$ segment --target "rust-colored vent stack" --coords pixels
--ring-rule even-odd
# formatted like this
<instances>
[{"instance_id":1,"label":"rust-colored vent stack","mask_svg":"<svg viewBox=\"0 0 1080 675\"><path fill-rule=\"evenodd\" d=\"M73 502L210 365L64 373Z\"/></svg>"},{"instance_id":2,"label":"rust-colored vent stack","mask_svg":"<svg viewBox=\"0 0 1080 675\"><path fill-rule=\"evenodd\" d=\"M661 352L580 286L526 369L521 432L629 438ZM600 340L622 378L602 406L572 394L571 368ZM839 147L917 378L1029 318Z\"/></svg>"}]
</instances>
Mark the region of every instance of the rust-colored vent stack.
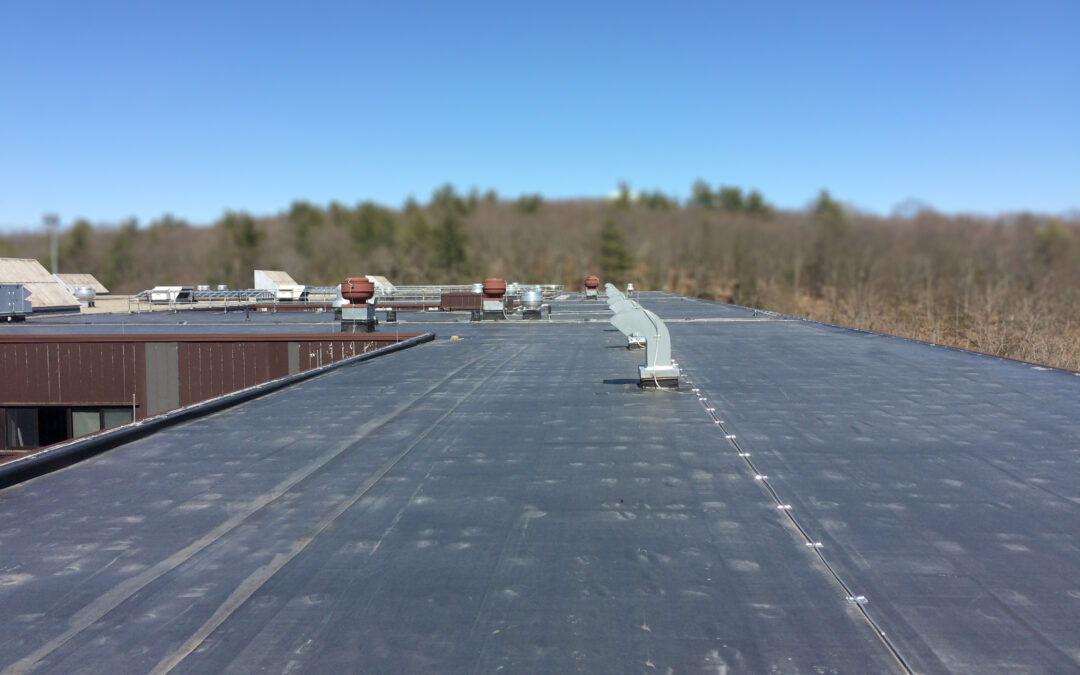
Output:
<instances>
[{"instance_id":1,"label":"rust-colored vent stack","mask_svg":"<svg viewBox=\"0 0 1080 675\"><path fill-rule=\"evenodd\" d=\"M485 320L500 320L506 318L506 300L507 284L503 279L489 278L482 283L482 311L479 315Z\"/></svg>"},{"instance_id":2,"label":"rust-colored vent stack","mask_svg":"<svg viewBox=\"0 0 1080 675\"><path fill-rule=\"evenodd\" d=\"M585 286L585 298L594 300L598 299L598 288L600 284L599 278L595 275L590 275L585 278L584 284Z\"/></svg>"},{"instance_id":3,"label":"rust-colored vent stack","mask_svg":"<svg viewBox=\"0 0 1080 675\"><path fill-rule=\"evenodd\" d=\"M507 288L505 280L494 278L489 278L484 281L482 289L485 299L490 299L494 300L504 298Z\"/></svg>"},{"instance_id":4,"label":"rust-colored vent stack","mask_svg":"<svg viewBox=\"0 0 1080 675\"><path fill-rule=\"evenodd\" d=\"M354 277L348 278L341 284L341 290L343 298L354 304L364 304L375 295L375 283L364 277Z\"/></svg>"}]
</instances>

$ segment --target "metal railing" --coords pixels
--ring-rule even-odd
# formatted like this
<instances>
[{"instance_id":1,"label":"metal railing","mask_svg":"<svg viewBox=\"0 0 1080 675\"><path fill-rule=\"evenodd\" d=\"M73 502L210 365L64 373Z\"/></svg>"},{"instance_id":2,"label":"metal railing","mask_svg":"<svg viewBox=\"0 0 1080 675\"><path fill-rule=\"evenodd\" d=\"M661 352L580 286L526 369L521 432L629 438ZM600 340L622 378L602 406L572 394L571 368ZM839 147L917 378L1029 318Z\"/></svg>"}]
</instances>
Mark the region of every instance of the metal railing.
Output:
<instances>
[{"instance_id":1,"label":"metal railing","mask_svg":"<svg viewBox=\"0 0 1080 675\"><path fill-rule=\"evenodd\" d=\"M222 308L227 312L230 305L238 309L244 305L267 302L276 303L276 294L273 290L253 289L243 290L193 290L184 293L180 300L180 294L170 292L167 301L152 300L152 290L146 290L127 298L128 313L139 313L145 309L152 312L155 307L165 308L173 311L198 305L203 307Z\"/></svg>"}]
</instances>

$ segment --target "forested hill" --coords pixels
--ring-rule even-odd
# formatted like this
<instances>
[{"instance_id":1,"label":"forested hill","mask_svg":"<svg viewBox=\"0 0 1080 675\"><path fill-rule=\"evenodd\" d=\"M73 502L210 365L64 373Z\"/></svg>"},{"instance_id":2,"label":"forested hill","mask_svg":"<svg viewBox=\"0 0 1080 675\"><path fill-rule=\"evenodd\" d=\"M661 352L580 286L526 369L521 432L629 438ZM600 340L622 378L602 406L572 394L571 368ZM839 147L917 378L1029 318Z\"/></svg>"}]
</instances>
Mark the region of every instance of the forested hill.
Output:
<instances>
[{"instance_id":1,"label":"forested hill","mask_svg":"<svg viewBox=\"0 0 1080 675\"><path fill-rule=\"evenodd\" d=\"M411 200L398 210L367 202L353 206L298 203L271 217L229 211L211 226L195 226L168 216L144 225L96 226L80 219L63 231L60 240L60 271L93 273L115 293L135 292L160 284L228 283L233 288L251 287L253 268L288 270L301 284L332 285L350 275L379 274L398 284L475 282L491 275L521 282L560 283L575 290L587 274L596 273L604 280L741 304L1072 369L1080 369L1080 221L1029 215L993 217L947 216L925 209L887 218L864 214L846 208L824 192L805 211L776 210L755 193L727 187L713 190L700 182L685 205L660 193L633 193L626 189L610 200L546 201L538 194L502 201L493 193L458 194L450 185L435 192L426 204ZM48 241L41 232L0 235L0 256L49 259Z\"/></svg>"}]
</instances>

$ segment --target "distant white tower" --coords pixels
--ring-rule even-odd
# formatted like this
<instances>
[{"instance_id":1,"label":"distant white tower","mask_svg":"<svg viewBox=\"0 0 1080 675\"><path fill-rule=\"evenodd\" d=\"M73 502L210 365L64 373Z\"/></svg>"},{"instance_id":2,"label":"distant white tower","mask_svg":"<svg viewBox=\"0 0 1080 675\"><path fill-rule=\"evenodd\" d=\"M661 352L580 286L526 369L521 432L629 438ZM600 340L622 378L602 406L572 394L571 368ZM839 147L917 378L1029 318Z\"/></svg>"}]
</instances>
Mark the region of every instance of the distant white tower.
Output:
<instances>
[{"instance_id":1,"label":"distant white tower","mask_svg":"<svg viewBox=\"0 0 1080 675\"><path fill-rule=\"evenodd\" d=\"M42 219L44 226L50 235L51 269L51 274L56 274L59 272L58 267L58 233L60 220L58 215L52 212L43 214Z\"/></svg>"}]
</instances>

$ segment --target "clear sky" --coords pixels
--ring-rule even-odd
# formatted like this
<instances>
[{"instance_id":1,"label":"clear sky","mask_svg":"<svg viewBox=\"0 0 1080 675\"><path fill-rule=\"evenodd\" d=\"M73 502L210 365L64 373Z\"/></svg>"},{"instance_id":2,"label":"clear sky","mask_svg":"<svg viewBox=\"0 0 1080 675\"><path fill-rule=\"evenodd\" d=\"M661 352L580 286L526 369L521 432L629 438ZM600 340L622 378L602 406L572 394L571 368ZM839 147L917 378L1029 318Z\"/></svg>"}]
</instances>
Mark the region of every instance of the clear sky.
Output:
<instances>
[{"instance_id":1,"label":"clear sky","mask_svg":"<svg viewBox=\"0 0 1080 675\"><path fill-rule=\"evenodd\" d=\"M685 197L694 178L757 189L778 206L803 207L823 186L846 202L884 214L911 197L946 211L1071 211L1080 205L1080 2L903 0L706 2L335 2L146 2L4 0L0 2L0 228L37 225L44 210L57 211L66 225L79 216L110 222L135 214L143 223L167 211L196 223L210 223L227 207L269 215L297 200L354 202L367 199L398 206L409 193L424 199L443 182L496 189L504 197L539 191L550 198L605 195L621 180Z\"/></svg>"}]
</instances>

